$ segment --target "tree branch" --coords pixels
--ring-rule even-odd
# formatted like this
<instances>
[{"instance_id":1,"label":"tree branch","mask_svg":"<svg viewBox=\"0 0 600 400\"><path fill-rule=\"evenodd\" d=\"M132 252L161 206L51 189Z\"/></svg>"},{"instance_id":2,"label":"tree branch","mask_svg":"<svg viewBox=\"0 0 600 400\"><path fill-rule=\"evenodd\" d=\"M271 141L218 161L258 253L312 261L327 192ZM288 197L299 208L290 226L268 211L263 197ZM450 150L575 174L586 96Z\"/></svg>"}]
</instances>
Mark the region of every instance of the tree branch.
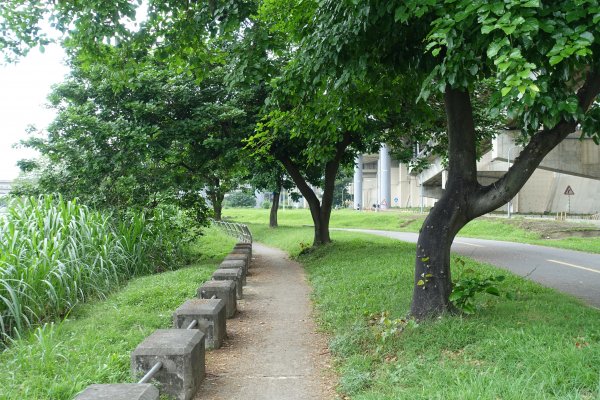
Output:
<instances>
[{"instance_id":1,"label":"tree branch","mask_svg":"<svg viewBox=\"0 0 600 400\"><path fill-rule=\"evenodd\" d=\"M322 203L322 208L330 210L333 202L333 195L335 184L335 180L342 159L345 154L347 147L353 142L353 136L351 132L345 132L341 141L336 144L336 152L333 159L326 163L324 181L324 189Z\"/></svg>"},{"instance_id":2,"label":"tree branch","mask_svg":"<svg viewBox=\"0 0 600 400\"><path fill-rule=\"evenodd\" d=\"M288 156L279 156L278 159L282 164L302 194L307 200L311 205L311 202L318 205L319 201L313 190L310 187L301 173L298 167L294 163Z\"/></svg>"},{"instance_id":3,"label":"tree branch","mask_svg":"<svg viewBox=\"0 0 600 400\"><path fill-rule=\"evenodd\" d=\"M577 126L577 121L567 121L563 119L552 129L539 131L533 136L517 158L509 170L501 179L490 185L481 188L475 196L471 217L474 218L496 209L506 203L517 194L537 168L545 156L551 151L570 134L574 132ZM580 107L586 112L600 93L600 73L592 71L587 74L584 85L577 92Z\"/></svg>"}]
</instances>

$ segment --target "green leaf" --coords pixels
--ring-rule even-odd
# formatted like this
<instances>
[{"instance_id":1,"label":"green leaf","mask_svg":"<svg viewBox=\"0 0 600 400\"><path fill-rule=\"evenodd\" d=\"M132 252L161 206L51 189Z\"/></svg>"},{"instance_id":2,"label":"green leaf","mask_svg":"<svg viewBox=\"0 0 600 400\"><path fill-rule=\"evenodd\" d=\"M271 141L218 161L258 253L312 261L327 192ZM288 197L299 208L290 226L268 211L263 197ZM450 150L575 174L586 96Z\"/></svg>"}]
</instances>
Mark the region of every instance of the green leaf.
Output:
<instances>
[{"instance_id":1,"label":"green leaf","mask_svg":"<svg viewBox=\"0 0 600 400\"><path fill-rule=\"evenodd\" d=\"M502 97L504 97L510 92L512 88L510 87L504 87L501 89L501 93Z\"/></svg>"},{"instance_id":2,"label":"green leaf","mask_svg":"<svg viewBox=\"0 0 600 400\"><path fill-rule=\"evenodd\" d=\"M504 32L506 35L510 35L516 30L516 26L505 26L501 28Z\"/></svg>"},{"instance_id":3,"label":"green leaf","mask_svg":"<svg viewBox=\"0 0 600 400\"><path fill-rule=\"evenodd\" d=\"M563 57L559 55L551 56L549 62L551 66L555 65L559 63L563 60Z\"/></svg>"},{"instance_id":4,"label":"green leaf","mask_svg":"<svg viewBox=\"0 0 600 400\"><path fill-rule=\"evenodd\" d=\"M500 294L500 292L497 287L491 286L487 288L486 288L485 292L492 295L497 296L501 295Z\"/></svg>"},{"instance_id":5,"label":"green leaf","mask_svg":"<svg viewBox=\"0 0 600 400\"><path fill-rule=\"evenodd\" d=\"M488 58L492 58L496 56L500 50L504 45L504 41L495 41L490 44L490 45L487 50L487 54Z\"/></svg>"},{"instance_id":6,"label":"green leaf","mask_svg":"<svg viewBox=\"0 0 600 400\"><path fill-rule=\"evenodd\" d=\"M425 285L425 284L424 280L420 280L417 282L417 286L421 286Z\"/></svg>"},{"instance_id":7,"label":"green leaf","mask_svg":"<svg viewBox=\"0 0 600 400\"><path fill-rule=\"evenodd\" d=\"M454 291L450 294L449 299L449 300L453 302L457 300L462 298L464 296L464 292L462 291Z\"/></svg>"},{"instance_id":8,"label":"green leaf","mask_svg":"<svg viewBox=\"0 0 600 400\"><path fill-rule=\"evenodd\" d=\"M470 303L465 303L461 308L463 312L468 313L466 314L471 314L475 313L476 310L474 305Z\"/></svg>"},{"instance_id":9,"label":"green leaf","mask_svg":"<svg viewBox=\"0 0 600 400\"><path fill-rule=\"evenodd\" d=\"M395 22L399 22L399 21L403 22L407 20L407 16L408 16L407 10L405 6L398 6L400 7L396 8L394 18Z\"/></svg>"},{"instance_id":10,"label":"green leaf","mask_svg":"<svg viewBox=\"0 0 600 400\"><path fill-rule=\"evenodd\" d=\"M427 262L431 259L430 258L429 256L425 257L422 257L421 260L423 262Z\"/></svg>"},{"instance_id":11,"label":"green leaf","mask_svg":"<svg viewBox=\"0 0 600 400\"><path fill-rule=\"evenodd\" d=\"M591 44L594 40L594 35L590 32L588 31L584 31L580 36L582 38L590 42Z\"/></svg>"},{"instance_id":12,"label":"green leaf","mask_svg":"<svg viewBox=\"0 0 600 400\"><path fill-rule=\"evenodd\" d=\"M521 3L520 6L520 7L533 8L538 8L540 7L540 3L539 0L528 0L526 1Z\"/></svg>"},{"instance_id":13,"label":"green leaf","mask_svg":"<svg viewBox=\"0 0 600 400\"><path fill-rule=\"evenodd\" d=\"M491 25L484 25L483 27L482 25L481 32L483 34L488 34L494 30L495 28L495 26Z\"/></svg>"}]
</instances>

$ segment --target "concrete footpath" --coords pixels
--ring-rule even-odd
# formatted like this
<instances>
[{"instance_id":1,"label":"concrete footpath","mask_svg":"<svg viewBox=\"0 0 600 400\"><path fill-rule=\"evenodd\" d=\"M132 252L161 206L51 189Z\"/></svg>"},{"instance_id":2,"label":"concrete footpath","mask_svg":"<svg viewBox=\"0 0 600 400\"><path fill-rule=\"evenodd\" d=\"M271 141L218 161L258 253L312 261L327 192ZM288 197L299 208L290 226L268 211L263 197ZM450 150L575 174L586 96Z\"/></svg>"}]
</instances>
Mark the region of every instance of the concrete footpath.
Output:
<instances>
[{"instance_id":1,"label":"concrete footpath","mask_svg":"<svg viewBox=\"0 0 600 400\"><path fill-rule=\"evenodd\" d=\"M244 299L238 302L238 314L235 318L227 320L228 337L221 349L207 352L206 368L207 376L195 399L242 399L246 400L261 399L295 400L306 399L335 399L335 376L332 372L326 337L317 331L311 314L310 291L301 265L289 259L286 253L254 242L253 247L253 259L244 290Z\"/></svg>"}]
</instances>

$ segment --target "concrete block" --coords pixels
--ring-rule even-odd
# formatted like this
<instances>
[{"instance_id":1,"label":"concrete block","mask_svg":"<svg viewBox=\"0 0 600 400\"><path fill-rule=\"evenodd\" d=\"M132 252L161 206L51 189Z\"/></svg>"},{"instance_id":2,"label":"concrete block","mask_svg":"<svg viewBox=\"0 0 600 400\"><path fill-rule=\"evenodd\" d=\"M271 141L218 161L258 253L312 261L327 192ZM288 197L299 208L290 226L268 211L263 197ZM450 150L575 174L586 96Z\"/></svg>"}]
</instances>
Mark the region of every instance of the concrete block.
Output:
<instances>
[{"instance_id":1,"label":"concrete block","mask_svg":"<svg viewBox=\"0 0 600 400\"><path fill-rule=\"evenodd\" d=\"M233 248L228 255L247 255L248 267L252 261L252 254L250 249L244 248Z\"/></svg>"},{"instance_id":2,"label":"concrete block","mask_svg":"<svg viewBox=\"0 0 600 400\"><path fill-rule=\"evenodd\" d=\"M237 299L243 299L243 287L242 282L243 268L239 268L235 269L231 268L232 269L218 269L214 272L212 276L213 280L231 280L235 281L236 285L236 295Z\"/></svg>"},{"instance_id":3,"label":"concrete block","mask_svg":"<svg viewBox=\"0 0 600 400\"><path fill-rule=\"evenodd\" d=\"M248 272L246 268L246 265L243 260L225 260L219 265L219 269L234 269L241 268L243 269L242 280L242 285L245 286L246 284L246 277Z\"/></svg>"},{"instance_id":4,"label":"concrete block","mask_svg":"<svg viewBox=\"0 0 600 400\"><path fill-rule=\"evenodd\" d=\"M75 397L75 400L159 400L159 392L157 388L150 384L139 384L129 383L127 384L93 384L89 386Z\"/></svg>"},{"instance_id":5,"label":"concrete block","mask_svg":"<svg viewBox=\"0 0 600 400\"><path fill-rule=\"evenodd\" d=\"M242 254L230 253L223 259L226 260L241 260L245 262L246 264L246 269L247 271L250 267L250 263L251 259L249 254Z\"/></svg>"},{"instance_id":6,"label":"concrete block","mask_svg":"<svg viewBox=\"0 0 600 400\"><path fill-rule=\"evenodd\" d=\"M233 249L234 251L239 250L244 250L249 252L250 258L252 258L253 249L251 244L239 244L239 243L235 245Z\"/></svg>"},{"instance_id":7,"label":"concrete block","mask_svg":"<svg viewBox=\"0 0 600 400\"><path fill-rule=\"evenodd\" d=\"M173 318L173 323L175 328L180 329L186 329L193 320L199 321L195 329L200 329L205 335L205 347L211 349L216 349L220 348L226 335L226 304L225 300L219 299L192 299L187 301L174 311Z\"/></svg>"},{"instance_id":8,"label":"concrete block","mask_svg":"<svg viewBox=\"0 0 600 400\"><path fill-rule=\"evenodd\" d=\"M210 299L213 295L217 298L225 301L226 314L227 318L233 318L237 312L236 287L235 281L231 280L211 280L213 281L208 281L198 288L197 293L197 298Z\"/></svg>"},{"instance_id":9,"label":"concrete block","mask_svg":"<svg viewBox=\"0 0 600 400\"><path fill-rule=\"evenodd\" d=\"M159 329L143 341L131 354L131 367L132 373L136 379L140 378L158 362L162 362L163 366L152 379L159 383L161 393L173 396L179 400L189 400L194 397L205 375L205 351L204 334L200 330L190 329Z\"/></svg>"}]
</instances>

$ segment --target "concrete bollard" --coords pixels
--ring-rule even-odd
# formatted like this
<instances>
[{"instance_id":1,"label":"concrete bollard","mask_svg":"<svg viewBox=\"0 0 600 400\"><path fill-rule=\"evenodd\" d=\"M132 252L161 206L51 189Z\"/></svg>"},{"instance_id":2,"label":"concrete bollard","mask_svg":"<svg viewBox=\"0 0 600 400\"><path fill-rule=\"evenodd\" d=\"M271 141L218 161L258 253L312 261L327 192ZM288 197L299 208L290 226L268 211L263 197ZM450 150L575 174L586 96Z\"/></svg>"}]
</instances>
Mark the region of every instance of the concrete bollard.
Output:
<instances>
[{"instance_id":1,"label":"concrete bollard","mask_svg":"<svg viewBox=\"0 0 600 400\"><path fill-rule=\"evenodd\" d=\"M221 299L192 299L187 301L178 308L176 310L173 315L173 321L174 327L179 329L188 327L193 320L198 321L197 328L201 330L205 335L205 346L209 349L216 349L220 348L226 335L226 310L225 301Z\"/></svg>"},{"instance_id":2,"label":"concrete bollard","mask_svg":"<svg viewBox=\"0 0 600 400\"><path fill-rule=\"evenodd\" d=\"M159 392L157 388L150 384L138 384L130 383L128 384L94 384L89 386L75 397L75 400L159 400Z\"/></svg>"},{"instance_id":3,"label":"concrete bollard","mask_svg":"<svg viewBox=\"0 0 600 400\"><path fill-rule=\"evenodd\" d=\"M225 260L219 265L219 269L233 269L242 268L242 285L245 286L246 284L246 276L248 271L244 268L246 268L246 264L241 260Z\"/></svg>"},{"instance_id":4,"label":"concrete bollard","mask_svg":"<svg viewBox=\"0 0 600 400\"><path fill-rule=\"evenodd\" d=\"M214 295L217 299L221 299L225 301L226 315L227 318L233 318L237 311L236 289L236 285L235 281L229 280L211 280L213 281L208 281L198 288L197 293L197 297L203 299L209 299Z\"/></svg>"},{"instance_id":5,"label":"concrete bollard","mask_svg":"<svg viewBox=\"0 0 600 400\"><path fill-rule=\"evenodd\" d=\"M250 256L252 256L252 244L250 243L237 243L234 247L234 249L248 249L250 252Z\"/></svg>"},{"instance_id":6,"label":"concrete bollard","mask_svg":"<svg viewBox=\"0 0 600 400\"><path fill-rule=\"evenodd\" d=\"M223 259L226 260L241 260L245 262L246 264L246 269L247 271L250 267L250 262L251 260L249 254L240 254L230 253Z\"/></svg>"},{"instance_id":7,"label":"concrete bollard","mask_svg":"<svg viewBox=\"0 0 600 400\"><path fill-rule=\"evenodd\" d=\"M252 260L252 256L251 251L250 249L242 248L233 248L228 255L232 255L230 256L237 255L246 255L248 263L248 267Z\"/></svg>"},{"instance_id":8,"label":"concrete bollard","mask_svg":"<svg viewBox=\"0 0 600 400\"><path fill-rule=\"evenodd\" d=\"M235 269L231 268L232 269L218 269L214 271L212 276L213 280L231 280L235 281L236 285L236 295L238 300L243 299L243 287L242 282L243 268L239 268Z\"/></svg>"},{"instance_id":9,"label":"concrete bollard","mask_svg":"<svg viewBox=\"0 0 600 400\"><path fill-rule=\"evenodd\" d=\"M205 375L205 352L204 335L201 331L193 329L159 329L143 341L131 354L131 366L132 374L137 378L142 376L158 362L162 362L162 367L153 378L160 383L161 393L173 396L179 400L189 400L194 397Z\"/></svg>"},{"instance_id":10,"label":"concrete bollard","mask_svg":"<svg viewBox=\"0 0 600 400\"><path fill-rule=\"evenodd\" d=\"M249 247L244 247L234 246L234 247L231 252L232 253L248 253L251 257L252 251L253 250Z\"/></svg>"}]
</instances>

